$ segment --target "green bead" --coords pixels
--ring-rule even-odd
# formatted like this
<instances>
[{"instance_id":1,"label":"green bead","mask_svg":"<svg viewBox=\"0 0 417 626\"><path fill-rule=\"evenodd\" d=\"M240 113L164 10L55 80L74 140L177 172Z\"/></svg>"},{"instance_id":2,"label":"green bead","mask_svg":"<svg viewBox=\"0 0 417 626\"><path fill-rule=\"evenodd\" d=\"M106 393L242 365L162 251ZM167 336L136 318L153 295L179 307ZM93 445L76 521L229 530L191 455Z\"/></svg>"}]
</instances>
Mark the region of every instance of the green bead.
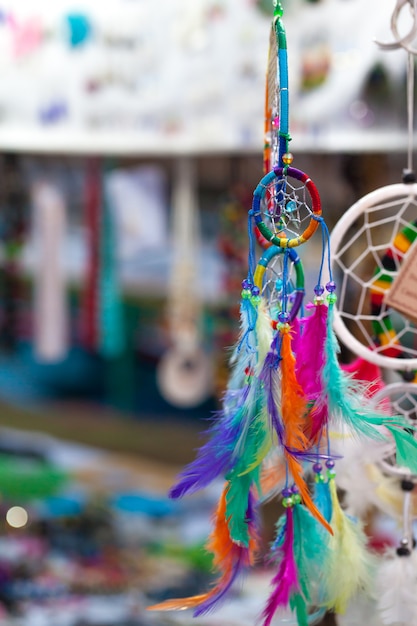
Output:
<instances>
[{"instance_id":1,"label":"green bead","mask_svg":"<svg viewBox=\"0 0 417 626\"><path fill-rule=\"evenodd\" d=\"M282 504L284 508L288 508L292 507L294 503L293 500L293 496L289 496L291 497L287 497L283 498L282 503Z\"/></svg>"},{"instance_id":2,"label":"green bead","mask_svg":"<svg viewBox=\"0 0 417 626\"><path fill-rule=\"evenodd\" d=\"M282 17L284 12L281 3L275 0L274 3L274 17Z\"/></svg>"},{"instance_id":3,"label":"green bead","mask_svg":"<svg viewBox=\"0 0 417 626\"><path fill-rule=\"evenodd\" d=\"M294 505L296 504L300 504L302 500L300 494L297 493L292 496L292 498Z\"/></svg>"},{"instance_id":4,"label":"green bead","mask_svg":"<svg viewBox=\"0 0 417 626\"><path fill-rule=\"evenodd\" d=\"M251 302L255 307L258 306L261 301L261 297L258 295L254 296L253 296L250 298Z\"/></svg>"},{"instance_id":5,"label":"green bead","mask_svg":"<svg viewBox=\"0 0 417 626\"><path fill-rule=\"evenodd\" d=\"M329 480L334 479L336 475L336 474L335 470L331 469L330 469L328 470L327 471L327 476Z\"/></svg>"},{"instance_id":6,"label":"green bead","mask_svg":"<svg viewBox=\"0 0 417 626\"><path fill-rule=\"evenodd\" d=\"M242 299L247 299L251 298L251 290L249 289L244 289L241 291L241 295Z\"/></svg>"},{"instance_id":7,"label":"green bead","mask_svg":"<svg viewBox=\"0 0 417 626\"><path fill-rule=\"evenodd\" d=\"M322 473L319 473L315 475L315 482L318 483L323 483L325 479Z\"/></svg>"},{"instance_id":8,"label":"green bead","mask_svg":"<svg viewBox=\"0 0 417 626\"><path fill-rule=\"evenodd\" d=\"M335 293L331 293L327 295L327 300L329 304L332 303L332 304L336 302L337 300L337 295Z\"/></svg>"}]
</instances>

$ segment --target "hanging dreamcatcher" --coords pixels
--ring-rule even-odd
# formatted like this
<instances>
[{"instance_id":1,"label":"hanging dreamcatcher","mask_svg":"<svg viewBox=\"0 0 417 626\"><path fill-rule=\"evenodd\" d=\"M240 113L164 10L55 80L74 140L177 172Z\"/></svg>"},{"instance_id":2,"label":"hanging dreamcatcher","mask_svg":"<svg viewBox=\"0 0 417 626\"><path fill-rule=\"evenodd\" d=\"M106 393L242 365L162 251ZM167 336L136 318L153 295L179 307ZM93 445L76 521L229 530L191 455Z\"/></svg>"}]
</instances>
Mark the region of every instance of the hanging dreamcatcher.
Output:
<instances>
[{"instance_id":1,"label":"hanging dreamcatcher","mask_svg":"<svg viewBox=\"0 0 417 626\"><path fill-rule=\"evenodd\" d=\"M260 506L267 499L279 496L283 512L277 522L275 539L270 547L269 564L275 568L262 616L263 626L269 626L276 615L292 612L300 626L312 623L327 610L343 612L357 592L371 588L372 562L361 523L346 514L339 500L335 467L343 450L332 441L352 437L389 444L393 441L407 457L417 453L417 442L403 428L408 425L403 415L393 415L370 402L367 386L344 372L338 361L339 346L333 328L337 296L330 263L329 233L323 217L319 193L310 176L293 166L293 157L289 151L288 89L281 90L287 75L287 53L282 5L275 1L272 28L277 59L279 115L272 113L270 169L256 187L248 220L249 245L248 272L242 283L240 306L240 334L230 356L230 375L219 412L215 415L205 444L198 450L195 460L184 468L170 492L171 498L181 498L220 480L223 486L207 547L213 555L213 564L219 578L208 592L189 598L173 599L149 608L156 610L193 609L196 616L209 612L225 599L236 580L253 565L260 551ZM317 231L322 235L322 254L318 264L312 302L304 303L304 274L296 249L310 241ZM260 259L256 261L254 224L267 243ZM325 285L323 278L325 268L329 275Z\"/></svg>"}]
</instances>

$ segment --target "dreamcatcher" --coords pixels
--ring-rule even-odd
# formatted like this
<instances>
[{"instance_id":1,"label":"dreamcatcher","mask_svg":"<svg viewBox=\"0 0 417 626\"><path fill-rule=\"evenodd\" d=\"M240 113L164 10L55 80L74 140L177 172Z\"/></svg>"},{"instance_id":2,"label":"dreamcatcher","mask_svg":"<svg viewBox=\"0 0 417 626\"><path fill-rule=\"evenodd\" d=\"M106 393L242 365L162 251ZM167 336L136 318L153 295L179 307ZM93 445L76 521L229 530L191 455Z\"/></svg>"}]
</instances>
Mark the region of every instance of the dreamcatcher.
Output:
<instances>
[{"instance_id":1,"label":"dreamcatcher","mask_svg":"<svg viewBox=\"0 0 417 626\"><path fill-rule=\"evenodd\" d=\"M359 357L374 365L399 374L403 381L381 386L372 398L375 404L385 401L388 412L401 415L408 427L399 442L394 432L394 442L389 446L362 451L368 467L378 478L374 485L375 492L369 499L373 504L401 520L402 528L399 545L381 558L378 564L375 589L378 613L382 624L413 624L417 618L417 605L413 588L417 579L417 560L411 522L417 513L413 492L416 482L415 438L417 396L416 371L417 367L416 288L414 266L416 262L417 228L417 187L413 166L414 49L410 46L417 31L417 3L406 0L398 0L391 19L391 26L395 42L378 44L385 49L405 48L408 54L407 84L408 134L408 160L402 182L375 190L358 201L345 213L332 232L331 253L333 271L340 276L340 292L335 317L334 329L343 343ZM411 10L413 22L410 32L400 38L397 24L400 13L407 5ZM355 499L354 491L361 491L352 481L344 485L347 490L347 499Z\"/></svg>"},{"instance_id":2,"label":"dreamcatcher","mask_svg":"<svg viewBox=\"0 0 417 626\"><path fill-rule=\"evenodd\" d=\"M197 617L217 607L241 574L254 564L260 545L260 508L265 499L280 495L283 513L277 521L275 539L270 549L270 562L276 569L262 616L264 626L269 626L277 613L291 611L300 626L312 623L327 610L342 613L358 590L369 589L371 581L371 561L361 523L347 515L340 504L336 482L335 464L343 451L335 451L331 437L356 437L388 444L396 443L397 455L406 451L407 466L411 468L410 452L415 455L417 443L403 428L408 425L403 415L393 415L370 402L366 387L344 372L338 362L339 346L333 330L333 319L337 297L330 264L329 233L323 218L319 193L310 176L292 166L293 158L288 151L289 133L281 114L271 134L271 146L277 145L277 161L256 187L248 220L249 245L248 272L242 283L240 307L240 334L230 356L230 375L220 410L213 420L206 443L198 450L196 458L182 471L170 492L171 497L179 498L203 488L219 478L223 487L207 546L219 578L209 591L193 597L170 600L150 608L154 610L193 609ZM301 263L294 249L309 241L316 231L322 232L322 255L318 266L313 301L303 306L304 280ZM275 1L273 25L276 40L278 84L286 75L286 45L282 5ZM256 262L254 224L269 246ZM325 285L323 280L325 267L330 275Z\"/></svg>"}]
</instances>

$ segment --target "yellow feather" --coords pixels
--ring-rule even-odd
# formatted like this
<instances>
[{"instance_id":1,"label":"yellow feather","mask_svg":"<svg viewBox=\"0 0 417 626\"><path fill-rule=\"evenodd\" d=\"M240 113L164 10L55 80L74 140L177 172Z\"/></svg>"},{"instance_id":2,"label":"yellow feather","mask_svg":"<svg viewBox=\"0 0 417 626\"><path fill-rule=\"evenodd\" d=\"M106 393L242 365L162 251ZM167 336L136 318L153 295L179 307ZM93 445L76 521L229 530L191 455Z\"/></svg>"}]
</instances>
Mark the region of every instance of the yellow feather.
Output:
<instances>
[{"instance_id":1,"label":"yellow feather","mask_svg":"<svg viewBox=\"0 0 417 626\"><path fill-rule=\"evenodd\" d=\"M332 505L332 514L331 525L333 529L333 536L329 536L329 558L324 568L323 586L325 593L325 600L324 605L338 613L344 613L351 598L360 590L370 590L372 575L373 558L367 550L366 544L367 540L360 524L349 518L341 508L337 493L335 481L331 479L329 483Z\"/></svg>"}]
</instances>

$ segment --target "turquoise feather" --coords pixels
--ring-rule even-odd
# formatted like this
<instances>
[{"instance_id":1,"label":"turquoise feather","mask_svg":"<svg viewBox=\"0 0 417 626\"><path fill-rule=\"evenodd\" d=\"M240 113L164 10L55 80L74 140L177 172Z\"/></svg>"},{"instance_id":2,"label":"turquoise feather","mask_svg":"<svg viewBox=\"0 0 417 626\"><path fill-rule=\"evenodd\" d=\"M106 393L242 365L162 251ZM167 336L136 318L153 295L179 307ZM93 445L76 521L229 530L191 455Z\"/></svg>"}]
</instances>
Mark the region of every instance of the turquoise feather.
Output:
<instances>
[{"instance_id":1,"label":"turquoise feather","mask_svg":"<svg viewBox=\"0 0 417 626\"><path fill-rule=\"evenodd\" d=\"M386 427L392 435L395 441L396 447L396 461L399 466L408 468L410 472L417 475L417 440L408 432L404 430L401 430L390 425L386 424Z\"/></svg>"},{"instance_id":2,"label":"turquoise feather","mask_svg":"<svg viewBox=\"0 0 417 626\"><path fill-rule=\"evenodd\" d=\"M332 509L331 498L327 482L317 482L315 485L315 490L314 501L317 507L327 522L330 522L332 515Z\"/></svg>"},{"instance_id":3,"label":"turquoise feather","mask_svg":"<svg viewBox=\"0 0 417 626\"><path fill-rule=\"evenodd\" d=\"M290 600L290 607L293 612L295 612L298 626L309 626L308 611L306 602L301 594L294 594Z\"/></svg>"},{"instance_id":4,"label":"turquoise feather","mask_svg":"<svg viewBox=\"0 0 417 626\"><path fill-rule=\"evenodd\" d=\"M340 424L346 424L350 430L360 436L376 440L382 440L386 437L375 427L394 422L401 422L401 418L397 417L392 418L374 409L365 394L359 382L349 377L341 368L338 361L338 355L340 351L340 347L333 329L333 304L332 301L329 305L328 326L328 335L326 341L326 358L322 373L325 395L320 402L328 401L330 418Z\"/></svg>"},{"instance_id":5,"label":"turquoise feather","mask_svg":"<svg viewBox=\"0 0 417 626\"><path fill-rule=\"evenodd\" d=\"M328 533L317 521L311 514L306 507L300 504L294 507L294 554L297 566L300 587L306 601L314 604L313 600L317 600L318 594L322 568L324 568L328 557ZM312 583L316 584L316 589L312 589Z\"/></svg>"},{"instance_id":6,"label":"turquoise feather","mask_svg":"<svg viewBox=\"0 0 417 626\"><path fill-rule=\"evenodd\" d=\"M226 518L228 522L228 526L231 540L239 545L247 547L249 546L250 537L247 516L250 487L256 480L256 475L257 471L248 474L238 475L234 471L227 476L228 482L228 486L226 494Z\"/></svg>"}]
</instances>

